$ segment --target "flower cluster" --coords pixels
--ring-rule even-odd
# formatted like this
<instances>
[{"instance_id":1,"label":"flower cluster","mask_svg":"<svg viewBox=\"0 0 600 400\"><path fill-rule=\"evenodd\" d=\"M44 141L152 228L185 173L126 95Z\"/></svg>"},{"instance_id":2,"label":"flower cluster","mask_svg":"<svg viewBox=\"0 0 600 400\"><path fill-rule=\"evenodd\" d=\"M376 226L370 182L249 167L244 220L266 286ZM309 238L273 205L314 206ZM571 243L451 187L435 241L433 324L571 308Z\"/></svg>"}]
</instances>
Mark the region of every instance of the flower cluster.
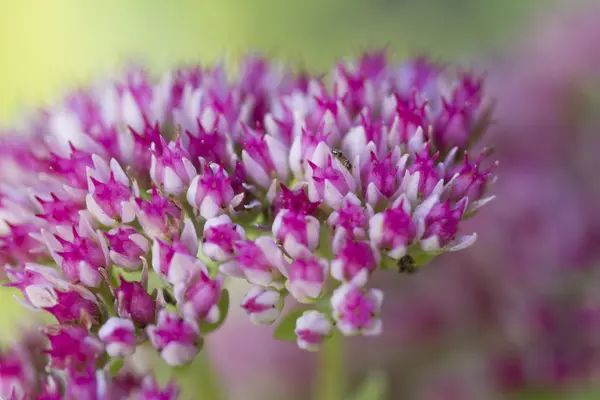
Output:
<instances>
[{"instance_id":1,"label":"flower cluster","mask_svg":"<svg viewBox=\"0 0 600 400\"><path fill-rule=\"evenodd\" d=\"M96 369L88 360L96 359L103 347L97 338L92 337L83 327L73 327L58 330L53 327L46 328L45 332L29 330L13 345L0 353L0 397L5 400L34 399L55 400L76 398L102 400L139 399L176 399L179 391L172 382L162 389L151 375L142 376L124 368L114 373L108 364L106 368ZM53 372L48 373L46 365L50 365L54 368ZM39 350L45 347L45 351Z\"/></svg>"},{"instance_id":2,"label":"flower cluster","mask_svg":"<svg viewBox=\"0 0 600 400\"><path fill-rule=\"evenodd\" d=\"M8 227L0 237L1 256L9 286L21 290L24 305L50 312L60 324L49 336L49 367L67 372L76 367L72 381L90 380L97 365L133 354L139 344L148 341L169 365L176 366L190 361L203 343L203 336L219 327L227 315L228 296L224 286L226 276L247 280L252 286L241 305L255 324L267 324L293 317L293 335L303 349L314 350L336 330L345 335L378 335L383 292L369 286L371 275L382 268L411 272L443 252L461 250L474 242L476 234L460 234L461 222L492 198L485 195L494 178L486 149L474 157L468 152L487 127L489 106L484 100L482 79L465 72L455 73L422 59L392 66L382 53L365 54L354 63L339 63L327 81L291 73L258 57L246 58L235 81L227 81L223 68L181 68L154 80L143 70L132 68L120 80L69 95L59 107L40 113L26 129L12 136L3 150L0 206ZM302 314L279 315L286 299L298 301ZM160 287L148 290L149 273L159 276Z\"/></svg>"}]
</instances>

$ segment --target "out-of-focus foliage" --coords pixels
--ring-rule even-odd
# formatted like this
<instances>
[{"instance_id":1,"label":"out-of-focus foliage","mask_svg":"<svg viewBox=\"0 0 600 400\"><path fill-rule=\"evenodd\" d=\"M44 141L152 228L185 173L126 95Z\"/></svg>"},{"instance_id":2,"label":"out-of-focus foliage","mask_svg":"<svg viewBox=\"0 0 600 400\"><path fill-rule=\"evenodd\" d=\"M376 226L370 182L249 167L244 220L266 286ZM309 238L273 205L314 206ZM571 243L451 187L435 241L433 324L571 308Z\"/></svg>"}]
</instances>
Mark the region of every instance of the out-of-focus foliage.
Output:
<instances>
[{"instance_id":1,"label":"out-of-focus foliage","mask_svg":"<svg viewBox=\"0 0 600 400\"><path fill-rule=\"evenodd\" d=\"M367 378L364 382L362 382L355 394L351 396L348 400L382 400L386 397L387 381L387 377L383 373L378 371L374 371Z\"/></svg>"}]
</instances>

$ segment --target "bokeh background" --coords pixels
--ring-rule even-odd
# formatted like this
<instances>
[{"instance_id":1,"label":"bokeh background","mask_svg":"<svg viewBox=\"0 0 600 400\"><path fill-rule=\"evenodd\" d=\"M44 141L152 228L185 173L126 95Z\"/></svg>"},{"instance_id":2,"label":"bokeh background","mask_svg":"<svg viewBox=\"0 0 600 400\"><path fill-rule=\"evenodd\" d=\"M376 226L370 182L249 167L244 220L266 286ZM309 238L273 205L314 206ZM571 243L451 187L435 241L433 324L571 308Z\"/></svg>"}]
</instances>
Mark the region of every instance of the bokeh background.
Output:
<instances>
[{"instance_id":1,"label":"bokeh background","mask_svg":"<svg viewBox=\"0 0 600 400\"><path fill-rule=\"evenodd\" d=\"M600 399L600 211L600 154L600 1L555 0L222 0L204 1L106 0L101 2L58 0L1 0L0 5L0 124L8 124L27 108L49 104L71 88L109 73L130 60L144 63L157 72L180 63L197 62L208 63L224 58L232 65L247 50L259 50L297 66L323 72L339 57L349 57L374 47L387 47L392 58L399 59L422 53L443 61L459 61L488 71L490 92L498 99L497 120L489 136L500 162L497 200L471 222L480 234L480 242L465 254L445 256L414 276L387 277L383 283L392 293L385 302L385 336L376 340L350 340L348 346L349 392L368 380L376 392L384 386L383 399L463 400L502 399ZM308 399L315 379L315 359L286 343L273 343L269 332L251 326L240 313L233 312L223 329L207 346L213 382L206 381L206 363L198 362L183 373L187 398L214 398L216 385L226 399ZM0 340L7 340L31 316L16 305L9 290L0 291Z\"/></svg>"}]
</instances>

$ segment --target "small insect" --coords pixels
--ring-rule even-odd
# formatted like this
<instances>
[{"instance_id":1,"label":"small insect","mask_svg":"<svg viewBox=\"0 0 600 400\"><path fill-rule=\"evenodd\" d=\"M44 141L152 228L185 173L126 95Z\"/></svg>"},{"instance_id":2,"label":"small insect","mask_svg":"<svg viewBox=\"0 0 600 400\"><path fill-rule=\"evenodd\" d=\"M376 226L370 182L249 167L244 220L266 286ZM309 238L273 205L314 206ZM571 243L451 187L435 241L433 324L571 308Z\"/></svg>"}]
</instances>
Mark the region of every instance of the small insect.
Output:
<instances>
[{"instance_id":1,"label":"small insect","mask_svg":"<svg viewBox=\"0 0 600 400\"><path fill-rule=\"evenodd\" d=\"M398 262L398 271L401 273L406 273L411 274L416 272L417 271L417 267L415 262L411 255L404 255Z\"/></svg>"},{"instance_id":2,"label":"small insect","mask_svg":"<svg viewBox=\"0 0 600 400\"><path fill-rule=\"evenodd\" d=\"M333 150L332 148L332 153L345 168L350 171L352 169L352 165L350 161L345 156L341 150L339 149L334 148Z\"/></svg>"}]
</instances>

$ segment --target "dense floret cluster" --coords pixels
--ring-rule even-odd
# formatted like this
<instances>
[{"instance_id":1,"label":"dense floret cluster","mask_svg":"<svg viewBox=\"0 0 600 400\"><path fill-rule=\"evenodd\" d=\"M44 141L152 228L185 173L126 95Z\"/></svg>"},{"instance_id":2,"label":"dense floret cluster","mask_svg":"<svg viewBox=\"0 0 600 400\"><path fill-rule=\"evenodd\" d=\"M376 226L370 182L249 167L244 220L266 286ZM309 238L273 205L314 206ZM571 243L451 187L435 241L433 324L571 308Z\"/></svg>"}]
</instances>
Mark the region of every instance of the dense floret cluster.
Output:
<instances>
[{"instance_id":1,"label":"dense floret cluster","mask_svg":"<svg viewBox=\"0 0 600 400\"><path fill-rule=\"evenodd\" d=\"M292 334L301 348L313 351L337 331L344 335L378 335L383 328L379 315L385 294L369 285L371 274L384 269L412 272L442 252L460 250L472 244L477 235L460 233L461 223L492 198L486 194L493 178L489 152L476 143L488 125L490 105L483 96L483 80L467 72L454 72L421 58L396 65L390 64L382 53L371 53L352 63L339 63L326 79L295 73L256 56L246 58L235 80L228 79L223 68L184 67L154 79L142 69L131 68L118 80L70 94L58 107L43 112L3 138L0 162L0 207L7 229L0 236L0 256L9 286L20 290L24 306L50 312L58 323L46 329L48 369L26 369L17 350L1 354L2 393L15 397L58 398L76 393L92 393L99 399L164 391L162 399L176 397L175 388L160 389L147 377L119 392L121 375L107 374L113 360L129 357L141 343L149 342L169 365L177 366L193 360L206 334L218 328L225 318L230 301L224 284L227 276L245 280L252 285L241 305L255 324L270 324L282 319L280 332L292 323ZM291 314L280 316L285 300L300 303Z\"/></svg>"}]
</instances>

